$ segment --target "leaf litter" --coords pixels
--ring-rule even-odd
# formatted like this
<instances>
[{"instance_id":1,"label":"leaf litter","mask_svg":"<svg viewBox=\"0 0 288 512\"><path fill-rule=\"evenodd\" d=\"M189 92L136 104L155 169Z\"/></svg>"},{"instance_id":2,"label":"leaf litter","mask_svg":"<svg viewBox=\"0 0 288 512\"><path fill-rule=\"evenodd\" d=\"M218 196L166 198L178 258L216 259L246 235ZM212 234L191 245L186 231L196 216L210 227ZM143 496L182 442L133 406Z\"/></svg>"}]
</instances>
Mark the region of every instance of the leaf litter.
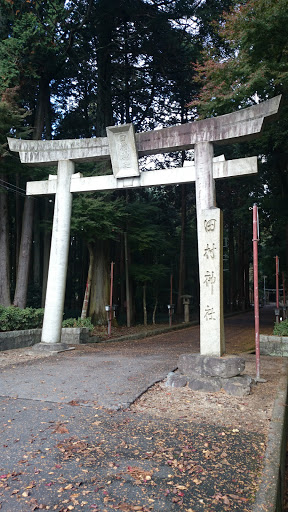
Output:
<instances>
[{"instance_id":1,"label":"leaf litter","mask_svg":"<svg viewBox=\"0 0 288 512\"><path fill-rule=\"evenodd\" d=\"M195 393L187 388L168 390L162 382L154 386L131 406L129 411L112 413L100 407L83 407L77 400L61 407L53 404L41 409L41 404L33 404L33 412L38 408L38 428L31 429L30 437L13 463L0 467L0 503L3 511L18 510L55 510L59 512L90 510L101 512L120 510L124 512L176 511L193 512L236 510L240 512L250 511L261 471L273 401L279 375L279 364L275 360L274 367L264 369L269 378L267 383L255 388L252 396L243 398L228 397L223 393ZM13 419L12 414L6 420L7 438L4 442L2 450L9 449L22 436L18 433L12 439ZM12 404L12 398L5 402ZM52 413L55 421L51 422Z\"/></svg>"}]
</instances>

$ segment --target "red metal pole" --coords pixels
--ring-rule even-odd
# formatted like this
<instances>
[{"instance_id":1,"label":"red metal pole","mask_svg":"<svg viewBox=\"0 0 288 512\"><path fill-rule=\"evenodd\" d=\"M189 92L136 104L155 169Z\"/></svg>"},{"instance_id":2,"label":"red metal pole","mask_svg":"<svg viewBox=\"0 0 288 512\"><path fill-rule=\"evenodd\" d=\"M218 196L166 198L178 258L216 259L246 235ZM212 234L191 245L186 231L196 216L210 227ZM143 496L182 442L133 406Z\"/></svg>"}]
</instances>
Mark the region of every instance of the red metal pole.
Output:
<instances>
[{"instance_id":1,"label":"red metal pole","mask_svg":"<svg viewBox=\"0 0 288 512\"><path fill-rule=\"evenodd\" d=\"M283 312L282 319L282 320L286 320L286 314L287 316L286 309L287 311L286 304L286 299L285 282L285 275L283 270L282 272L282 277L283 295L283 309L282 314Z\"/></svg>"},{"instance_id":2,"label":"red metal pole","mask_svg":"<svg viewBox=\"0 0 288 512\"><path fill-rule=\"evenodd\" d=\"M277 255L276 256L276 308L279 309L279 259Z\"/></svg>"},{"instance_id":3,"label":"red metal pole","mask_svg":"<svg viewBox=\"0 0 288 512\"><path fill-rule=\"evenodd\" d=\"M259 300L258 277L258 243L259 239L258 218L258 208L255 203L253 206L253 263L254 285L254 304L255 326L255 341L256 363L256 378L259 379L260 377L260 353L259 314Z\"/></svg>"},{"instance_id":4,"label":"red metal pole","mask_svg":"<svg viewBox=\"0 0 288 512\"><path fill-rule=\"evenodd\" d=\"M111 262L111 269L110 288L110 300L109 307L110 305L109 312L109 318L108 333L109 337L111 334L112 316L113 310L112 312L113 302L113 274L114 262Z\"/></svg>"}]
</instances>

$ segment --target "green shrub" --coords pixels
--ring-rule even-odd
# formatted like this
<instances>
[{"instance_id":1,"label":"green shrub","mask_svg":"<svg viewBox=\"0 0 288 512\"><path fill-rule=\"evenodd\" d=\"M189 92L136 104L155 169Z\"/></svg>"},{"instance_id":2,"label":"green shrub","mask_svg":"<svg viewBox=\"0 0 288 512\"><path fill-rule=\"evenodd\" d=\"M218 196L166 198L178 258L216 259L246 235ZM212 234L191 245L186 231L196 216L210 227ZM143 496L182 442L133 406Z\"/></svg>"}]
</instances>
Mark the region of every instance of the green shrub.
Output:
<instances>
[{"instance_id":1,"label":"green shrub","mask_svg":"<svg viewBox=\"0 0 288 512\"><path fill-rule=\"evenodd\" d=\"M0 305L0 331L9 331L30 329L41 328L43 323L44 309L40 309L28 308L23 309L12 306L6 307Z\"/></svg>"},{"instance_id":2,"label":"green shrub","mask_svg":"<svg viewBox=\"0 0 288 512\"><path fill-rule=\"evenodd\" d=\"M0 332L7 331L13 331L31 329L42 328L44 313L44 309L35 309L30 307L23 309L12 306L6 307L0 305ZM70 318L62 322L62 327L85 327L92 331L94 327L90 318L83 319Z\"/></svg>"},{"instance_id":3,"label":"green shrub","mask_svg":"<svg viewBox=\"0 0 288 512\"><path fill-rule=\"evenodd\" d=\"M83 319L79 318L78 319L74 318L70 318L65 320L62 322L62 327L70 328L71 327L83 327L87 328L91 331L94 327L92 323L90 318Z\"/></svg>"},{"instance_id":4,"label":"green shrub","mask_svg":"<svg viewBox=\"0 0 288 512\"><path fill-rule=\"evenodd\" d=\"M279 336L288 336L288 319L285 320L279 323L275 323L274 327L273 334Z\"/></svg>"}]
</instances>

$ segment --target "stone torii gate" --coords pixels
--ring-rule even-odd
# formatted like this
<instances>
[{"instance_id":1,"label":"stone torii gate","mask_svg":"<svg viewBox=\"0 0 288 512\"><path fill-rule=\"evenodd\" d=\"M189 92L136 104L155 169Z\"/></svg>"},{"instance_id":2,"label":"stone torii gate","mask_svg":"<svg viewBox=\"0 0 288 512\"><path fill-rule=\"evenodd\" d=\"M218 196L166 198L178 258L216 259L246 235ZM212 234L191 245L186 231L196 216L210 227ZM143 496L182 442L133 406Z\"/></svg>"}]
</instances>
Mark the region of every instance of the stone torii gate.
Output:
<instances>
[{"instance_id":1,"label":"stone torii gate","mask_svg":"<svg viewBox=\"0 0 288 512\"><path fill-rule=\"evenodd\" d=\"M27 195L38 195L55 194L55 205L45 308L41 344L47 348L57 350L60 344L70 235L70 223L73 192L81 192L185 183L196 181L196 197L200 290L200 349L201 355L221 356L225 350L223 311L223 295L222 212L216 207L215 186L215 179L257 173L257 157L226 161L223 157L213 158L213 144L228 144L248 140L259 135L263 127L264 120L278 112L281 97L279 96L254 106L221 116L176 126L135 134L132 125L123 125L107 128L107 137L75 140L62 140L44 141L8 139L10 150L19 152L21 163L33 165L58 165L57 176L49 176L48 181L27 182ZM138 157L160 153L191 149L194 148L194 164L190 163L180 168L140 172L138 166ZM80 173L74 174L75 163L111 159L113 174L106 176L82 177Z\"/></svg>"}]
</instances>

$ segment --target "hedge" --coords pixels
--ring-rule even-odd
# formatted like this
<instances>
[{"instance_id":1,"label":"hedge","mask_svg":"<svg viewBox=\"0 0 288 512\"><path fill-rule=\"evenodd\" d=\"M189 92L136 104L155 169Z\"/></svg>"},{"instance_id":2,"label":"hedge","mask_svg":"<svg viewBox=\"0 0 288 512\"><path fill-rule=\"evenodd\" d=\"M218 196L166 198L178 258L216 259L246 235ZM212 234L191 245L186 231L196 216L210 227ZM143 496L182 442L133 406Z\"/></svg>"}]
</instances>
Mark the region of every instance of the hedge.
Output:
<instances>
[{"instance_id":1,"label":"hedge","mask_svg":"<svg viewBox=\"0 0 288 512\"><path fill-rule=\"evenodd\" d=\"M44 309L27 308L23 309L13 306L5 307L0 304L0 332L31 329L42 328L44 313ZM93 327L90 318L83 319L79 318L77 319L71 318L63 321L62 327L85 327L92 331Z\"/></svg>"},{"instance_id":2,"label":"hedge","mask_svg":"<svg viewBox=\"0 0 288 512\"><path fill-rule=\"evenodd\" d=\"M279 336L288 336L288 319L286 319L279 323L275 323L274 327L273 334Z\"/></svg>"}]
</instances>

